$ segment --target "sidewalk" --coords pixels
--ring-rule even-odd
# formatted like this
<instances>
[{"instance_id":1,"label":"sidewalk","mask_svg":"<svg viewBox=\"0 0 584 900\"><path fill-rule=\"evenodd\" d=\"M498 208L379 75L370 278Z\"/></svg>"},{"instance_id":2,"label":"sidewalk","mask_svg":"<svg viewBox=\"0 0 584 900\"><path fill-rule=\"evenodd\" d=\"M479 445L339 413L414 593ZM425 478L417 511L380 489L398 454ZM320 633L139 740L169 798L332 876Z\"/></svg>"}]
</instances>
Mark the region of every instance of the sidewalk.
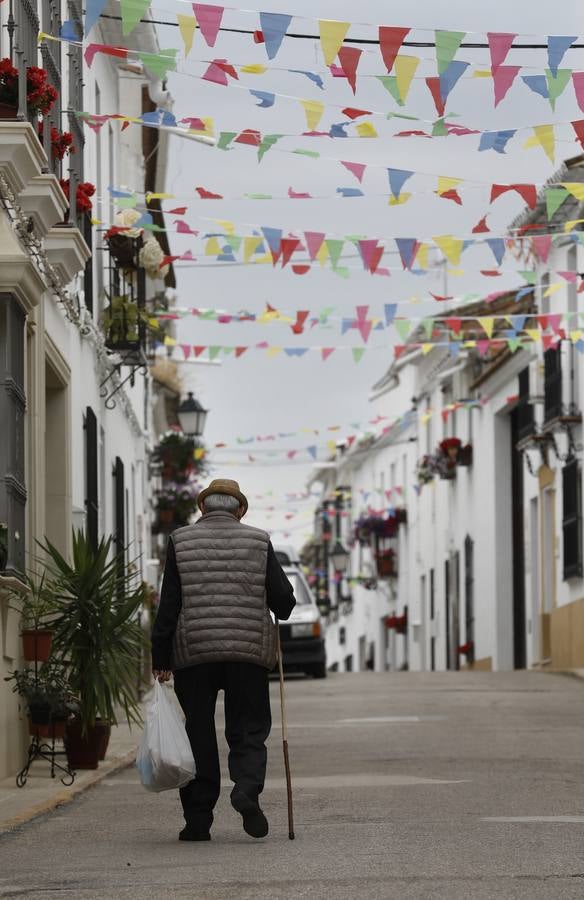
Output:
<instances>
[{"instance_id":1,"label":"sidewalk","mask_svg":"<svg viewBox=\"0 0 584 900\"><path fill-rule=\"evenodd\" d=\"M35 817L50 811L60 805L68 802L106 777L130 765L134 762L142 728L134 725L131 730L127 724L122 724L113 728L106 758L96 770L79 771L72 786L64 787L57 773L52 780L50 776L50 764L40 758L32 764L26 784L23 788L16 787L15 776L0 781L0 835L5 832L14 829Z\"/></svg>"}]
</instances>

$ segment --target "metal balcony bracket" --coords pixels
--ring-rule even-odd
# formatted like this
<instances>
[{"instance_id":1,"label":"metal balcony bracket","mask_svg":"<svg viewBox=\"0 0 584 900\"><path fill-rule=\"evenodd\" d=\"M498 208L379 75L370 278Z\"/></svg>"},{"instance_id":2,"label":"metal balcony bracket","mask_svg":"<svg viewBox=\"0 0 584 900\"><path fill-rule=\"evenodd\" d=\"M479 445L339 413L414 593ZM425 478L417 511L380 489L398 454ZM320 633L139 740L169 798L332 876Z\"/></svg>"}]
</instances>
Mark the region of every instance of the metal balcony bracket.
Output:
<instances>
[{"instance_id":1,"label":"metal balcony bracket","mask_svg":"<svg viewBox=\"0 0 584 900\"><path fill-rule=\"evenodd\" d=\"M129 382L134 383L135 376L137 372L146 376L148 369L147 362L144 360L137 363L126 363L123 361L115 367L100 385L100 397L105 399L105 408L111 410L116 407L116 401L114 398L123 387ZM114 375L119 374L122 365L129 365L129 372L115 387L110 393L109 388L105 386L112 381Z\"/></svg>"}]
</instances>

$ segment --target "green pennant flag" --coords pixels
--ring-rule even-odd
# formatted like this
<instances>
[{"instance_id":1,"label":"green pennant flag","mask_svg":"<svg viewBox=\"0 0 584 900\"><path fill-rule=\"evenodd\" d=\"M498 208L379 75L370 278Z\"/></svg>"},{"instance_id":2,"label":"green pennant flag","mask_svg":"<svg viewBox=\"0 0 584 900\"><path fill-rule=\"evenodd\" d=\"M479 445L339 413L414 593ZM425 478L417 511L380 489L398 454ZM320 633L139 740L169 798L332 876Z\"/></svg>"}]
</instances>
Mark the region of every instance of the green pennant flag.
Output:
<instances>
[{"instance_id":1,"label":"green pennant flag","mask_svg":"<svg viewBox=\"0 0 584 900\"><path fill-rule=\"evenodd\" d=\"M426 318L421 323L425 331L426 336L427 340L431 339L434 328L434 318Z\"/></svg>"},{"instance_id":2,"label":"green pennant flag","mask_svg":"<svg viewBox=\"0 0 584 900\"><path fill-rule=\"evenodd\" d=\"M319 158L321 154L317 151L306 150L304 149L298 148L292 151L292 152L299 155L303 155L312 158Z\"/></svg>"},{"instance_id":3,"label":"green pennant flag","mask_svg":"<svg viewBox=\"0 0 584 900\"><path fill-rule=\"evenodd\" d=\"M340 239L326 239L325 242L331 261L333 269L336 269L341 255L344 244L344 240Z\"/></svg>"},{"instance_id":4,"label":"green pennant flag","mask_svg":"<svg viewBox=\"0 0 584 900\"><path fill-rule=\"evenodd\" d=\"M264 136L258 148L258 162L261 162L264 156L276 143L284 135L278 134L269 134Z\"/></svg>"},{"instance_id":5,"label":"green pennant flag","mask_svg":"<svg viewBox=\"0 0 584 900\"><path fill-rule=\"evenodd\" d=\"M232 346L222 347L224 354L226 356L230 354L234 351L235 348Z\"/></svg>"},{"instance_id":6,"label":"green pennant flag","mask_svg":"<svg viewBox=\"0 0 584 900\"><path fill-rule=\"evenodd\" d=\"M216 145L217 149L225 150L229 149L229 146L236 136L238 132L220 132L218 140Z\"/></svg>"},{"instance_id":7,"label":"green pennant flag","mask_svg":"<svg viewBox=\"0 0 584 900\"><path fill-rule=\"evenodd\" d=\"M549 68L545 70L548 88L549 100L552 110L555 110L555 103L570 82L572 77L572 69L557 69L555 77Z\"/></svg>"},{"instance_id":8,"label":"green pennant flag","mask_svg":"<svg viewBox=\"0 0 584 900\"><path fill-rule=\"evenodd\" d=\"M435 30L436 55L439 75L444 73L454 58L466 33L446 30Z\"/></svg>"},{"instance_id":9,"label":"green pennant flag","mask_svg":"<svg viewBox=\"0 0 584 900\"><path fill-rule=\"evenodd\" d=\"M509 349L514 354L522 345L522 341L518 338L508 338L507 341Z\"/></svg>"},{"instance_id":10,"label":"green pennant flag","mask_svg":"<svg viewBox=\"0 0 584 900\"><path fill-rule=\"evenodd\" d=\"M518 274L525 279L528 284L535 285L537 281L537 272L529 270L520 271L519 269Z\"/></svg>"},{"instance_id":11,"label":"green pennant flag","mask_svg":"<svg viewBox=\"0 0 584 900\"><path fill-rule=\"evenodd\" d=\"M115 199L115 204L118 209L136 208L138 201L137 195L134 195L130 197L120 197Z\"/></svg>"},{"instance_id":12,"label":"green pennant flag","mask_svg":"<svg viewBox=\"0 0 584 900\"><path fill-rule=\"evenodd\" d=\"M269 194L255 193L246 193L244 196L249 199L258 200L269 200L273 199L273 196Z\"/></svg>"},{"instance_id":13,"label":"green pennant flag","mask_svg":"<svg viewBox=\"0 0 584 900\"><path fill-rule=\"evenodd\" d=\"M347 280L350 276L350 272L348 268L343 266L337 266L331 270L337 275Z\"/></svg>"},{"instance_id":14,"label":"green pennant flag","mask_svg":"<svg viewBox=\"0 0 584 900\"><path fill-rule=\"evenodd\" d=\"M213 346L209 347L209 358L210 360L214 360L219 354L223 348L220 346Z\"/></svg>"},{"instance_id":15,"label":"green pennant flag","mask_svg":"<svg viewBox=\"0 0 584 900\"><path fill-rule=\"evenodd\" d=\"M216 319L216 314L215 310L210 309L200 313L199 319L209 321Z\"/></svg>"},{"instance_id":16,"label":"green pennant flag","mask_svg":"<svg viewBox=\"0 0 584 900\"><path fill-rule=\"evenodd\" d=\"M226 238L228 244L233 252L236 253L238 252L241 246L242 241L242 237L238 235L227 235Z\"/></svg>"},{"instance_id":17,"label":"green pennant flag","mask_svg":"<svg viewBox=\"0 0 584 900\"><path fill-rule=\"evenodd\" d=\"M159 54L139 52L138 56L145 68L156 77L164 80L169 71L175 71L177 62L176 57L178 50L176 49L162 50Z\"/></svg>"},{"instance_id":18,"label":"green pennant flag","mask_svg":"<svg viewBox=\"0 0 584 900\"><path fill-rule=\"evenodd\" d=\"M353 358L355 363L359 363L363 356L365 352L365 347L356 347L352 348L352 352Z\"/></svg>"},{"instance_id":19,"label":"green pennant flag","mask_svg":"<svg viewBox=\"0 0 584 900\"><path fill-rule=\"evenodd\" d=\"M433 123L432 137L443 136L448 136L448 131L446 127L445 122L443 118L440 118Z\"/></svg>"},{"instance_id":20,"label":"green pennant flag","mask_svg":"<svg viewBox=\"0 0 584 900\"><path fill-rule=\"evenodd\" d=\"M395 327L402 341L406 340L410 332L411 326L410 320L405 318L396 318L394 322Z\"/></svg>"},{"instance_id":21,"label":"green pennant flag","mask_svg":"<svg viewBox=\"0 0 584 900\"><path fill-rule=\"evenodd\" d=\"M375 76L396 102L401 106L405 105L401 97L397 82L397 77L394 75L382 75L380 76ZM388 117L392 116L391 112Z\"/></svg>"},{"instance_id":22,"label":"green pennant flag","mask_svg":"<svg viewBox=\"0 0 584 900\"><path fill-rule=\"evenodd\" d=\"M547 219L551 220L556 212L561 206L569 195L569 191L562 187L557 187L555 186L546 188L545 195L547 215Z\"/></svg>"},{"instance_id":23,"label":"green pennant flag","mask_svg":"<svg viewBox=\"0 0 584 900\"><path fill-rule=\"evenodd\" d=\"M122 31L124 36L129 34L135 27L151 5L152 0L120 0L120 4L122 20Z\"/></svg>"},{"instance_id":24,"label":"green pennant flag","mask_svg":"<svg viewBox=\"0 0 584 900\"><path fill-rule=\"evenodd\" d=\"M161 226L157 225L153 223L145 223L142 227L145 231L154 232L163 232L167 230Z\"/></svg>"}]
</instances>

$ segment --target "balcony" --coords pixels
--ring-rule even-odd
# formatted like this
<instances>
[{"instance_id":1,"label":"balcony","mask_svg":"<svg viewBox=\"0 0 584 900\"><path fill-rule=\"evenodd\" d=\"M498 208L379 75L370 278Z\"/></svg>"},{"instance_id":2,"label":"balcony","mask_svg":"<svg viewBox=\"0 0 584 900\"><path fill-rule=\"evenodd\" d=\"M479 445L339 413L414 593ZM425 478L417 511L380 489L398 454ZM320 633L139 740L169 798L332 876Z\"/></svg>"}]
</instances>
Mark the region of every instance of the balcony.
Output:
<instances>
[{"instance_id":1,"label":"balcony","mask_svg":"<svg viewBox=\"0 0 584 900\"><path fill-rule=\"evenodd\" d=\"M145 365L145 353L147 338L146 293L146 272L140 264L140 251L143 245L141 237L135 238L124 235L116 235L109 239L109 289L108 294L109 302L103 314L103 325L106 347L120 356L120 364L134 368Z\"/></svg>"},{"instance_id":2,"label":"balcony","mask_svg":"<svg viewBox=\"0 0 584 900\"><path fill-rule=\"evenodd\" d=\"M555 348L551 348L544 353L544 428L553 427L554 423L561 424L579 423L582 419L581 413L574 401L573 386L575 378L575 362L574 357L575 349L572 344L568 343L566 353L562 352L563 342L560 342Z\"/></svg>"}]
</instances>

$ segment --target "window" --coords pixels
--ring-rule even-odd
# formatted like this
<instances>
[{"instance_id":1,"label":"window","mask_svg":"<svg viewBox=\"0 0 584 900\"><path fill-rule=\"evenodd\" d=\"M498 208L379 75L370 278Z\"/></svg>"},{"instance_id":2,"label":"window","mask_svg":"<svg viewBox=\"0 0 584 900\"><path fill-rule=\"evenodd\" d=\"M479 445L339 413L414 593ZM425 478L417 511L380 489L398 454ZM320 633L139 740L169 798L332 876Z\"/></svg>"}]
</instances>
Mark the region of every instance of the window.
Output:
<instances>
[{"instance_id":1,"label":"window","mask_svg":"<svg viewBox=\"0 0 584 900\"><path fill-rule=\"evenodd\" d=\"M562 469L563 505L563 558L564 580L574 577L581 577L583 573L582 560L582 506L581 473L580 467L576 458L571 458Z\"/></svg>"},{"instance_id":2,"label":"window","mask_svg":"<svg viewBox=\"0 0 584 900\"><path fill-rule=\"evenodd\" d=\"M115 533L114 537L120 575L121 577L125 569L125 546L126 542L125 519L125 486L124 465L120 457L116 457L113 474L114 478L114 498L115 520Z\"/></svg>"},{"instance_id":3,"label":"window","mask_svg":"<svg viewBox=\"0 0 584 900\"><path fill-rule=\"evenodd\" d=\"M544 420L548 422L562 415L562 386L561 341L557 347L548 349L544 354Z\"/></svg>"},{"instance_id":4,"label":"window","mask_svg":"<svg viewBox=\"0 0 584 900\"><path fill-rule=\"evenodd\" d=\"M529 388L529 368L527 367L519 373L518 379L519 393L519 398L517 410L517 416L518 436L519 440L534 434L534 414L533 407L530 403Z\"/></svg>"},{"instance_id":5,"label":"window","mask_svg":"<svg viewBox=\"0 0 584 900\"><path fill-rule=\"evenodd\" d=\"M97 419L91 407L87 407L85 419L85 471L86 485L85 500L87 537L93 550L97 550L99 536L98 470L98 440Z\"/></svg>"},{"instance_id":6,"label":"window","mask_svg":"<svg viewBox=\"0 0 584 900\"><path fill-rule=\"evenodd\" d=\"M0 294L0 420L4 434L0 442L0 521L8 527L5 535L6 551L5 572L15 575L25 569L25 508L26 500L25 477L25 417L26 401L24 375L24 364L25 314L13 295Z\"/></svg>"},{"instance_id":7,"label":"window","mask_svg":"<svg viewBox=\"0 0 584 900\"><path fill-rule=\"evenodd\" d=\"M467 644L473 644L472 648L466 656L467 662L471 663L474 659L474 543L471 537L467 535L464 545L465 587L465 640Z\"/></svg>"}]
</instances>

